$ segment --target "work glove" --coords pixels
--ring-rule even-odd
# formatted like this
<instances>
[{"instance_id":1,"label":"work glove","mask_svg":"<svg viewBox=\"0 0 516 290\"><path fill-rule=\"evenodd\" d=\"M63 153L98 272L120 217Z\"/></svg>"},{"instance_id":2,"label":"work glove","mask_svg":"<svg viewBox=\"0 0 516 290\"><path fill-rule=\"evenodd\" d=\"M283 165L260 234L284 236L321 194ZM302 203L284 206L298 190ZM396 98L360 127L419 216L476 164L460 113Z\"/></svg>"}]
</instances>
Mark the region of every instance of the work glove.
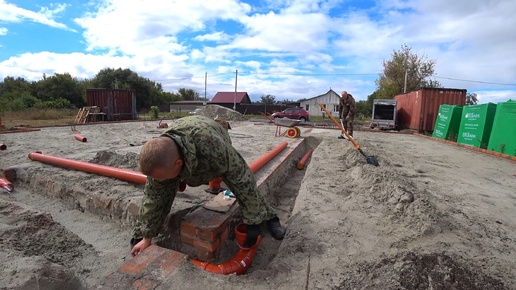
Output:
<instances>
[{"instance_id":1,"label":"work glove","mask_svg":"<svg viewBox=\"0 0 516 290\"><path fill-rule=\"evenodd\" d=\"M346 122L348 122L350 118L348 115L344 120Z\"/></svg>"},{"instance_id":2,"label":"work glove","mask_svg":"<svg viewBox=\"0 0 516 290\"><path fill-rule=\"evenodd\" d=\"M244 242L244 247L249 248L255 245L259 235L261 234L261 228L260 224L256 225L247 225L247 231L246 229L247 236L245 241Z\"/></svg>"}]
</instances>

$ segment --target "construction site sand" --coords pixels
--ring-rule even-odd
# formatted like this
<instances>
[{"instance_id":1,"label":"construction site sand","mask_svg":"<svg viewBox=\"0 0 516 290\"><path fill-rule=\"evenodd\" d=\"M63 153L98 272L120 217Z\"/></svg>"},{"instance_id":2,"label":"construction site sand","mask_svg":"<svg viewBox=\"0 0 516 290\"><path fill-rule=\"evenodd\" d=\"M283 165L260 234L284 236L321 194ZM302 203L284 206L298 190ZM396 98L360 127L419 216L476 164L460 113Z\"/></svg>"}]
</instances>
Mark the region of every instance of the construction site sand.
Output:
<instances>
[{"instance_id":1,"label":"construction site sand","mask_svg":"<svg viewBox=\"0 0 516 290\"><path fill-rule=\"evenodd\" d=\"M516 289L516 176L516 166L512 162L412 135L356 132L355 137L366 153L377 155L380 167L369 166L349 141L337 139L338 132L334 130L302 128L301 135L320 142L312 154L311 161L294 184L286 183L299 192L291 206L292 212L281 216L288 229L286 237L272 249L261 247L247 275L235 276L217 275L202 271L187 263L176 271L172 280L161 285L159 289L467 289ZM46 188L55 194L51 197L32 181L17 184L14 193L0 195L0 289L85 289L96 284L130 257L128 243L131 227L112 218L99 216L84 210L79 202L75 204L51 184ZM0 135L0 141L9 147L0 153L0 168L18 167L21 174L36 176L41 172L70 187L77 186L87 190L141 197L141 186L129 186L122 182L114 182L86 173L62 169L28 160L27 153L40 150L47 154L133 169L142 143L164 131L156 128L158 122L148 121L84 126L70 127L43 128L38 132ZM243 121L231 121L230 137L249 162L286 139L274 137L275 126L271 124L258 125ZM198 190L178 197L178 203L201 204L213 196ZM89 142L83 143L72 138L78 132L87 137Z\"/></svg>"}]
</instances>

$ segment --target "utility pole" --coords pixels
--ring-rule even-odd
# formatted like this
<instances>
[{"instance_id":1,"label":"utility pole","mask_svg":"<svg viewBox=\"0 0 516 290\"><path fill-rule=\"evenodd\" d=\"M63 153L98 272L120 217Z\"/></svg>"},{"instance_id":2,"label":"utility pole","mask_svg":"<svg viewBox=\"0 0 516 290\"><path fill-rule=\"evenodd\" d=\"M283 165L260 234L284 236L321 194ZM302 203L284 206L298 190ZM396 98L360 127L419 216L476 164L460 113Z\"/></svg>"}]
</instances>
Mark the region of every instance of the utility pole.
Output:
<instances>
[{"instance_id":1,"label":"utility pole","mask_svg":"<svg viewBox=\"0 0 516 290\"><path fill-rule=\"evenodd\" d=\"M406 93L407 89L407 84L408 70L405 70L404 85L404 91L402 92Z\"/></svg>"},{"instance_id":2,"label":"utility pole","mask_svg":"<svg viewBox=\"0 0 516 290\"><path fill-rule=\"evenodd\" d=\"M237 111L236 110L236 105L237 89L237 82L238 70L236 70L235 81L235 88L234 99L234 103L233 110Z\"/></svg>"},{"instance_id":3,"label":"utility pole","mask_svg":"<svg viewBox=\"0 0 516 290\"><path fill-rule=\"evenodd\" d=\"M203 105L206 106L207 102L207 92L206 94L207 86L207 72L205 72L205 85L204 100Z\"/></svg>"}]
</instances>

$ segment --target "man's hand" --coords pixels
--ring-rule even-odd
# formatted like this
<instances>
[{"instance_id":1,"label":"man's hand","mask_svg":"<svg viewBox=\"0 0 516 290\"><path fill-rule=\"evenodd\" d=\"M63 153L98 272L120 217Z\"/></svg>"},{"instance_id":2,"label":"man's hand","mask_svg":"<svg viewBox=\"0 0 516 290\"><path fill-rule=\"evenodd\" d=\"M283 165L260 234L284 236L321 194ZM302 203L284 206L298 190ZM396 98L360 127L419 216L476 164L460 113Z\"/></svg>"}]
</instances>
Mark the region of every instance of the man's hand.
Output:
<instances>
[{"instance_id":1,"label":"man's hand","mask_svg":"<svg viewBox=\"0 0 516 290\"><path fill-rule=\"evenodd\" d=\"M345 117L347 118L344 119L345 122L348 122L350 118L349 115Z\"/></svg>"},{"instance_id":2,"label":"man's hand","mask_svg":"<svg viewBox=\"0 0 516 290\"><path fill-rule=\"evenodd\" d=\"M145 249L151 245L152 239L153 238L143 238L142 241L141 241L135 245L131 251L131 254L133 257L139 254L145 250Z\"/></svg>"}]
</instances>

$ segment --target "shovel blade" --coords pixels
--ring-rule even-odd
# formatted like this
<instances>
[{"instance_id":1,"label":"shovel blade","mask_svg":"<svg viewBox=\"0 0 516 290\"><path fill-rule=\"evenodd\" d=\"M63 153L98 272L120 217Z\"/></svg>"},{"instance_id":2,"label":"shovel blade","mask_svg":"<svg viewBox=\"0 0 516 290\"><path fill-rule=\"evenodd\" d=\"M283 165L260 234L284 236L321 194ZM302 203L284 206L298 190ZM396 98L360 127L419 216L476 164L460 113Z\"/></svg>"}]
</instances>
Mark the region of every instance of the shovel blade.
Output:
<instances>
[{"instance_id":1,"label":"shovel blade","mask_svg":"<svg viewBox=\"0 0 516 290\"><path fill-rule=\"evenodd\" d=\"M368 164L374 165L375 166L379 166L379 163L377 159L376 160L376 156L367 156L366 159Z\"/></svg>"}]
</instances>

